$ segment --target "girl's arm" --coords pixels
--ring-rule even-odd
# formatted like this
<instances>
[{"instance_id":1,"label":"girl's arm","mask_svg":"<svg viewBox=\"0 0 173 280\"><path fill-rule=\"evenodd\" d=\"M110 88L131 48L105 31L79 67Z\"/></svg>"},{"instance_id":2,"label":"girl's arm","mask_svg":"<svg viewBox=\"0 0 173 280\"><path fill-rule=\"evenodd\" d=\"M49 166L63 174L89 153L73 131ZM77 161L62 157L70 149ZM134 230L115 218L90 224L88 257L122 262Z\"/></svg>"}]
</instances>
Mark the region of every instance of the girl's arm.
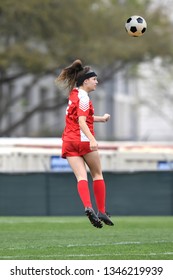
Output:
<instances>
[{"instance_id":1,"label":"girl's arm","mask_svg":"<svg viewBox=\"0 0 173 280\"><path fill-rule=\"evenodd\" d=\"M109 114L105 114L102 116L94 116L94 122L106 122L110 119L110 115Z\"/></svg>"},{"instance_id":2,"label":"girl's arm","mask_svg":"<svg viewBox=\"0 0 173 280\"><path fill-rule=\"evenodd\" d=\"M90 143L90 148L93 150L97 150L98 148L98 144L95 138L90 131L90 130L86 122L86 117L84 116L80 116L79 119L79 124L80 128L82 131L86 136L89 139Z\"/></svg>"}]
</instances>

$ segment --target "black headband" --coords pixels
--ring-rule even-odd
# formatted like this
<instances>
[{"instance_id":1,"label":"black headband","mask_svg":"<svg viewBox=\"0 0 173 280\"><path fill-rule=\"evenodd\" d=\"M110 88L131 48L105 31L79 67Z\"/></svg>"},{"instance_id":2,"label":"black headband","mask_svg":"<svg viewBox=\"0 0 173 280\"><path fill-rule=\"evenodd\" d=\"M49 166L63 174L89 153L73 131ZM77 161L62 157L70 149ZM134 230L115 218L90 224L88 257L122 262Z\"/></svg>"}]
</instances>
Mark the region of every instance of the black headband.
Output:
<instances>
[{"instance_id":1,"label":"black headband","mask_svg":"<svg viewBox=\"0 0 173 280\"><path fill-rule=\"evenodd\" d=\"M96 77L97 75L95 72L91 71L92 72L88 72L78 78L76 83L77 87L81 86L83 84L84 80L88 79L92 77Z\"/></svg>"}]
</instances>

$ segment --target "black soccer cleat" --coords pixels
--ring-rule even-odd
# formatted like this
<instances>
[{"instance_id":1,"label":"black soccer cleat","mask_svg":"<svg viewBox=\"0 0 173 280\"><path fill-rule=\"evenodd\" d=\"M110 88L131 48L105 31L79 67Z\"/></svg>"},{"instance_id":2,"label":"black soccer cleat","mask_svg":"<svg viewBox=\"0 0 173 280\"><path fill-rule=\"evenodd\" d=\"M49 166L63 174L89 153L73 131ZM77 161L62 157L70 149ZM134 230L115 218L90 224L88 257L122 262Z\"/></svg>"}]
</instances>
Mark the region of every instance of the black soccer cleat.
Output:
<instances>
[{"instance_id":1,"label":"black soccer cleat","mask_svg":"<svg viewBox=\"0 0 173 280\"><path fill-rule=\"evenodd\" d=\"M85 209L85 213L89 219L92 225L97 228L101 228L103 227L103 223L102 225L101 221L97 216L92 208L86 207Z\"/></svg>"},{"instance_id":2,"label":"black soccer cleat","mask_svg":"<svg viewBox=\"0 0 173 280\"><path fill-rule=\"evenodd\" d=\"M107 225L112 226L115 224L112 222L107 214L108 213L104 213L98 212L97 216L99 216L97 217Z\"/></svg>"}]
</instances>

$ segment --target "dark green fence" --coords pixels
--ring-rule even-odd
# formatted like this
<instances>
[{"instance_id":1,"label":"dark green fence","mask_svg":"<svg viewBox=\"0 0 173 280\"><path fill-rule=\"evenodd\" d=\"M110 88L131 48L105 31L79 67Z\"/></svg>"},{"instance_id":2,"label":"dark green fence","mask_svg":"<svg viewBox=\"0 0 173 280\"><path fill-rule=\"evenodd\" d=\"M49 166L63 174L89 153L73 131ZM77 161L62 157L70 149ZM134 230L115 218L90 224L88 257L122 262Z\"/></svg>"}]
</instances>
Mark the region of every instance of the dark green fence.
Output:
<instances>
[{"instance_id":1,"label":"dark green fence","mask_svg":"<svg viewBox=\"0 0 173 280\"><path fill-rule=\"evenodd\" d=\"M20 215L24 216L43 215L83 215L84 211L76 189L76 181L72 173L48 173L4 174L0 173L0 216L15 216ZM104 176L107 186L107 211L114 215L173 215L173 172L145 172L123 173L117 173L105 172ZM89 175L90 188L92 193L92 183ZM95 206L92 194L93 205Z\"/></svg>"}]
</instances>

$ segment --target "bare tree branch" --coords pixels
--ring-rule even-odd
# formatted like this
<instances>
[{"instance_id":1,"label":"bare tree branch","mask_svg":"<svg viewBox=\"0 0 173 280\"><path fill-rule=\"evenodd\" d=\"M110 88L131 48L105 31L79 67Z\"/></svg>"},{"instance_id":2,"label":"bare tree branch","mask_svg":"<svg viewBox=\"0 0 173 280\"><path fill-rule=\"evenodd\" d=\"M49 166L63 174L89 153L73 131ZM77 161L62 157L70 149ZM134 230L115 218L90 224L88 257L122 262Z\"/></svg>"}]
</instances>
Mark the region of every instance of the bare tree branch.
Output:
<instances>
[{"instance_id":1,"label":"bare tree branch","mask_svg":"<svg viewBox=\"0 0 173 280\"><path fill-rule=\"evenodd\" d=\"M53 111L57 110L63 106L63 105L67 104L67 98L64 97L57 103L55 98L49 100L49 104L50 103L54 105L48 105L48 106L43 103L42 103L35 107L31 110L26 113L21 119L10 126L6 129L0 131L0 137L3 137L9 134L10 133L22 124L26 122L36 113L38 113L44 111Z\"/></svg>"}]
</instances>

